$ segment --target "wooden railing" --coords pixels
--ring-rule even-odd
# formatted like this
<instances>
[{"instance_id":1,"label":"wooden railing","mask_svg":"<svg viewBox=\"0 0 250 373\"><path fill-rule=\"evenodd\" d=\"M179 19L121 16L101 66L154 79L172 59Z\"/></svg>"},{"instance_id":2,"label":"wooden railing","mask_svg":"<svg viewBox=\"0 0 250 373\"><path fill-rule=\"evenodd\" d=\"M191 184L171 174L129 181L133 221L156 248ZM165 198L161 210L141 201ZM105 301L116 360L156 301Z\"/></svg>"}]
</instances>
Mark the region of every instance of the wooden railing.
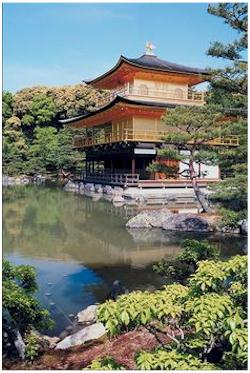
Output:
<instances>
[{"instance_id":1,"label":"wooden railing","mask_svg":"<svg viewBox=\"0 0 250 373\"><path fill-rule=\"evenodd\" d=\"M139 174L120 174L112 173L114 174L100 173L95 173L97 174L92 174L84 175L83 177L83 181L91 183L95 183L108 184L122 186L134 186L138 185L139 179Z\"/></svg>"},{"instance_id":2,"label":"wooden railing","mask_svg":"<svg viewBox=\"0 0 250 373\"><path fill-rule=\"evenodd\" d=\"M144 131L140 131L129 129L125 129L122 131L112 132L96 136L89 136L85 138L77 136L73 139L73 148L85 148L97 145L107 144L119 142L136 142L140 141L145 142L160 142L158 143L164 142L164 138L167 134L167 132L161 131L150 131L146 130ZM229 146L239 146L239 138L236 136L227 136L223 137L214 139L207 142L208 145L217 146L222 146L220 145Z\"/></svg>"},{"instance_id":3,"label":"wooden railing","mask_svg":"<svg viewBox=\"0 0 250 373\"><path fill-rule=\"evenodd\" d=\"M168 100L176 102L183 103L187 102L195 104L204 104L204 98L205 92L195 92L188 90L182 89L182 88L174 90L169 90L152 89L150 88L144 89L137 87L131 87L127 88L125 87L120 89L113 91L103 99L101 99L97 102L96 107L99 108L106 105L116 97L119 96L124 97L131 96L135 96L135 99L140 97L144 99L147 98L149 102L151 98L152 99L157 99L164 100L168 103Z\"/></svg>"}]
</instances>

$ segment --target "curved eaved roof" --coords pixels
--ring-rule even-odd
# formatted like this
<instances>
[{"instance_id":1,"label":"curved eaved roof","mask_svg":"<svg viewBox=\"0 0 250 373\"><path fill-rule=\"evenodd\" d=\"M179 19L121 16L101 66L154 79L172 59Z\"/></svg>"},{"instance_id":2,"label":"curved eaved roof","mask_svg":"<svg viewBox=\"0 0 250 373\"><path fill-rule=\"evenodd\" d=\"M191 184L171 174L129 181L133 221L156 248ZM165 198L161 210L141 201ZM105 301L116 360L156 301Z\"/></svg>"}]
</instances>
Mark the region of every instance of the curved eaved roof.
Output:
<instances>
[{"instance_id":1,"label":"curved eaved roof","mask_svg":"<svg viewBox=\"0 0 250 373\"><path fill-rule=\"evenodd\" d=\"M111 69L105 73L98 77L92 80L84 81L87 84L92 84L102 79L117 70L121 65L124 62L132 66L133 66L148 70L153 70L163 72L181 73L182 74L208 75L208 72L204 69L194 67L190 67L178 64L163 60L157 57L158 56L144 54L138 58L131 59L121 56L115 66Z\"/></svg>"},{"instance_id":2,"label":"curved eaved roof","mask_svg":"<svg viewBox=\"0 0 250 373\"><path fill-rule=\"evenodd\" d=\"M99 113L109 109L118 103L130 104L132 105L145 106L159 108L173 108L177 105L174 104L160 103L145 101L140 101L128 99L120 96L115 96L117 97L106 105L95 111L91 112L86 112L86 113L76 117L71 117L73 118L59 120L60 123L65 124L70 124L78 121L82 119L88 118L92 116L96 115Z\"/></svg>"}]
</instances>

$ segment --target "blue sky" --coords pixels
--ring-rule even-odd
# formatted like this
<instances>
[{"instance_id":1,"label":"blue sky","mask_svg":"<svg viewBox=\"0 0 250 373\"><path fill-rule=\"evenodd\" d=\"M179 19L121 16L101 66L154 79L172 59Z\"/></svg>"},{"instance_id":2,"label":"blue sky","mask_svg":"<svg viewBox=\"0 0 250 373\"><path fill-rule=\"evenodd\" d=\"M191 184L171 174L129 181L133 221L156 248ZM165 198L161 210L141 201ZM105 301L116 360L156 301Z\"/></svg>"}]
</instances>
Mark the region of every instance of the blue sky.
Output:
<instances>
[{"instance_id":1,"label":"blue sky","mask_svg":"<svg viewBox=\"0 0 250 373\"><path fill-rule=\"evenodd\" d=\"M137 57L143 54L146 41L150 40L157 47L155 51L158 57L169 61L196 67L221 66L225 62L206 56L206 51L211 41L229 42L237 36L236 32L223 23L222 19L209 15L206 10L207 3L108 3L4 3L3 8L3 84L5 90L15 91L27 87L38 85L45 85L56 86L79 83L84 79L93 78L104 72L115 64L121 54L130 58Z\"/></svg>"}]
</instances>

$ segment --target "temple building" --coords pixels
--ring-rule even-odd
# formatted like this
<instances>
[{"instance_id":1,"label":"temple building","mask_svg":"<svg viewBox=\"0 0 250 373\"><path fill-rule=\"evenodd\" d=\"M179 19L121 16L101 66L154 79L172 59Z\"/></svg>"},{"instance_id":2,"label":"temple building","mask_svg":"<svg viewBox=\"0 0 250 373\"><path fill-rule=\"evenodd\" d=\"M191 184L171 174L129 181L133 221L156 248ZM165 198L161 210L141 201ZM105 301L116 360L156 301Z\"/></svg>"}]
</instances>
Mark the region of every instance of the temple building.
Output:
<instances>
[{"instance_id":1,"label":"temple building","mask_svg":"<svg viewBox=\"0 0 250 373\"><path fill-rule=\"evenodd\" d=\"M153 47L152 43L147 43L145 54L138 58L131 59L121 56L114 67L102 75L86 83L97 89L104 89L109 91L105 98L97 104L95 111L86 113L78 117L62 120L61 122L77 129L86 129L85 135L76 136L73 141L74 148L82 150L86 156L82 180L86 182L124 186L122 187L154 185L164 182L168 182L167 176L159 173L151 173L147 171L148 165L157 159L169 165L177 162L159 158L156 151L164 145L163 137L166 132L166 126L161 118L167 110L177 106L194 105L199 106L204 104L204 93L195 90L195 86L207 80L208 75L205 70L181 65L163 60L153 54ZM218 180L220 176L218 167L207 166L204 178L208 180Z\"/></svg>"}]
</instances>

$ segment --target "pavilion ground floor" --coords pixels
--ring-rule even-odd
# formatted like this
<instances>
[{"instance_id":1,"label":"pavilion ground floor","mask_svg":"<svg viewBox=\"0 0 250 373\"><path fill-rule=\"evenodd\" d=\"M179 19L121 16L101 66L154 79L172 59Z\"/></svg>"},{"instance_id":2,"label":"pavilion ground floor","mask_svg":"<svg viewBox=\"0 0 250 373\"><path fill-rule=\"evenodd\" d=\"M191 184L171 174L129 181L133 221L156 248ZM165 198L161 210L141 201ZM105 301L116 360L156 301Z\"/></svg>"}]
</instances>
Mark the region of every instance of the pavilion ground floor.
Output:
<instances>
[{"instance_id":1,"label":"pavilion ground floor","mask_svg":"<svg viewBox=\"0 0 250 373\"><path fill-rule=\"evenodd\" d=\"M170 178L162 173L153 173L148 170L148 166L155 160L159 161L169 166L178 166L178 162L170 160L157 156L156 148L155 144L149 143L119 143L115 144L99 146L86 149L83 167L81 175L78 175L78 180L89 183L116 186L120 186L124 188L132 187L147 188L164 188L168 186L177 187L190 187L190 183L184 178ZM213 177L201 178L199 182L205 185L210 181L218 180L218 177Z\"/></svg>"}]
</instances>

